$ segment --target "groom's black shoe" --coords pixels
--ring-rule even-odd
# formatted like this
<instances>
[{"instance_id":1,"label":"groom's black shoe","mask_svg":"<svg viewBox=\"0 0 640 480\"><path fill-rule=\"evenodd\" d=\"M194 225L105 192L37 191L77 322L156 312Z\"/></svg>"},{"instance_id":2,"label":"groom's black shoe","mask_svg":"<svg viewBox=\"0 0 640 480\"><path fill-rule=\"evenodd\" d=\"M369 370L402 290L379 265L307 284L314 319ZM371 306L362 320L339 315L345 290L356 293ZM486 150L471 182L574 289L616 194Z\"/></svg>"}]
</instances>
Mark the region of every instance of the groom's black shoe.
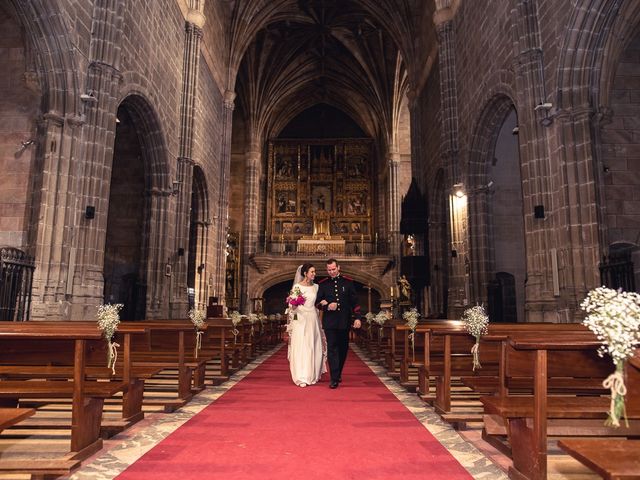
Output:
<instances>
[{"instance_id":1,"label":"groom's black shoe","mask_svg":"<svg viewBox=\"0 0 640 480\"><path fill-rule=\"evenodd\" d=\"M331 381L329 387L332 389L336 389L338 386L338 382L336 381Z\"/></svg>"},{"instance_id":2,"label":"groom's black shoe","mask_svg":"<svg viewBox=\"0 0 640 480\"><path fill-rule=\"evenodd\" d=\"M340 378L342 377L338 378L337 383L341 383L342 382L342 378Z\"/></svg>"}]
</instances>

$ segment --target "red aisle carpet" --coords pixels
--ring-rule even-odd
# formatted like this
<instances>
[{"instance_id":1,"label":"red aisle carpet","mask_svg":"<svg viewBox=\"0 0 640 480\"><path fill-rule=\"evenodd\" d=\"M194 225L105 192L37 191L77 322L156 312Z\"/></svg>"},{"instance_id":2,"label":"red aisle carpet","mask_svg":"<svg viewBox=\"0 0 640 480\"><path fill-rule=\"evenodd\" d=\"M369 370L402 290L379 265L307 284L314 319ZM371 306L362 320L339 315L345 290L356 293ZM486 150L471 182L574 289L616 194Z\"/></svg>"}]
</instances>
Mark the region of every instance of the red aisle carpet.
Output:
<instances>
[{"instance_id":1,"label":"red aisle carpet","mask_svg":"<svg viewBox=\"0 0 640 480\"><path fill-rule=\"evenodd\" d=\"M336 390L329 389L327 376L317 385L301 388L291 383L286 355L286 348L282 348L217 400L174 432L121 474L119 479L252 479L441 479L454 480L472 477L396 398L354 353L350 351L343 375L343 384Z\"/></svg>"}]
</instances>

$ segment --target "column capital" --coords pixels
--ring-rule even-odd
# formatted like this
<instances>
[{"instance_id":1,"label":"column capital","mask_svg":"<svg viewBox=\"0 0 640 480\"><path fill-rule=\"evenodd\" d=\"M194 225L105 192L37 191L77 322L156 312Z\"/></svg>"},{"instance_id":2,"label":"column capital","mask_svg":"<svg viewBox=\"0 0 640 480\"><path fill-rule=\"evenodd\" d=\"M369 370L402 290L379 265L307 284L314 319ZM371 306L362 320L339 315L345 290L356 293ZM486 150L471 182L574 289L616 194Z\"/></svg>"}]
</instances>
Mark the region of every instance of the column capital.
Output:
<instances>
[{"instance_id":1,"label":"column capital","mask_svg":"<svg viewBox=\"0 0 640 480\"><path fill-rule=\"evenodd\" d=\"M206 18L204 14L200 10L196 9L189 9L185 19L187 23L193 25L197 28L201 30L206 22Z\"/></svg>"},{"instance_id":2,"label":"column capital","mask_svg":"<svg viewBox=\"0 0 640 480\"><path fill-rule=\"evenodd\" d=\"M223 100L225 109L234 110L235 106L235 103L236 93L230 90L226 90L224 94L224 98Z\"/></svg>"}]
</instances>

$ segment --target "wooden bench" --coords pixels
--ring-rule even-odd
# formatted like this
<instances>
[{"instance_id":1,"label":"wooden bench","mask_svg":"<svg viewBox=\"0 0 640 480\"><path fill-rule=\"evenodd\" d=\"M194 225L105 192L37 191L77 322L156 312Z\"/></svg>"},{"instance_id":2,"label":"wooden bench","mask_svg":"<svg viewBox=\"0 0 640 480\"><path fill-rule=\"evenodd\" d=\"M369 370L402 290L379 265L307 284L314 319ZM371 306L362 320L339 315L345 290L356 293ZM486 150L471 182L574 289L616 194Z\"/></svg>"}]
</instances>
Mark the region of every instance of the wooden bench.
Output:
<instances>
[{"instance_id":1,"label":"wooden bench","mask_svg":"<svg viewBox=\"0 0 640 480\"><path fill-rule=\"evenodd\" d=\"M559 447L606 479L611 480L617 480L640 479L640 440L620 439L601 439L567 439L558 441ZM633 369L640 372L640 348L637 348L634 356L628 362L627 369ZM627 385L627 395L637 397L640 393L640 382L632 382Z\"/></svg>"},{"instance_id":2,"label":"wooden bench","mask_svg":"<svg viewBox=\"0 0 640 480\"><path fill-rule=\"evenodd\" d=\"M104 399L127 390L127 383L121 380L100 381L89 379L86 374L87 359L98 351L106 362L106 347L100 331L94 326L90 328L76 326L72 329L58 328L35 322L0 324L0 365L34 365L46 363L53 367L59 365L73 368L73 376L65 381L51 381L46 379L28 380L0 380L0 402L4 406L15 406L24 398L71 399L71 426L70 453L63 458L48 461L46 468L50 469L54 467L67 472L76 463L69 460L82 460L102 447L100 429ZM28 461L20 468L20 462L16 461L11 464L11 471L31 466ZM124 363L130 362L129 352L124 352ZM0 471L7 466L0 461Z\"/></svg>"},{"instance_id":3,"label":"wooden bench","mask_svg":"<svg viewBox=\"0 0 640 480\"><path fill-rule=\"evenodd\" d=\"M547 429L549 420L567 421L567 433L572 435L603 434L603 426L595 430L588 420L604 421L609 407L609 398L600 396L548 396L548 378L589 378L601 380L614 370L611 360L598 357L596 351L600 343L595 337L580 336L568 331L565 336L544 334L537 337L510 339L507 355L506 376L525 377L533 374L534 396L521 396L501 395L481 398L486 413L498 415L503 418L507 426L513 461L509 474L511 478L545 480L547 473ZM640 399L627 395L627 412L630 418L640 418ZM629 384L634 385L640 382L640 375L636 369L627 369L626 373ZM637 425L630 431L610 431L619 435L637 433Z\"/></svg>"},{"instance_id":4,"label":"wooden bench","mask_svg":"<svg viewBox=\"0 0 640 480\"><path fill-rule=\"evenodd\" d=\"M431 330L430 361L419 369L419 382L421 389L429 386L429 376L435 380L435 396L432 400L435 410L442 414L448 414L451 410L451 383L454 376L460 378L463 384L482 393L501 393L500 368L503 351L503 342L510 338L531 335L539 335L542 331L552 335L573 332L577 335L591 335L588 329L581 324L525 323L501 323L488 325L488 334L481 338L479 356L482 368L473 370L473 358L471 349L475 343L475 338L457 326L450 328L442 327ZM575 382L563 378L563 382L551 382L550 388L557 391L569 388L573 391L581 386L590 393L603 391L601 385L592 383L587 385L585 381ZM533 389L533 376L510 379L509 389L523 393L531 393Z\"/></svg>"},{"instance_id":5,"label":"wooden bench","mask_svg":"<svg viewBox=\"0 0 640 480\"><path fill-rule=\"evenodd\" d=\"M31 416L35 414L35 409L31 408L0 408L0 431L1 431L14 425Z\"/></svg>"},{"instance_id":6,"label":"wooden bench","mask_svg":"<svg viewBox=\"0 0 640 480\"><path fill-rule=\"evenodd\" d=\"M144 380L156 374L161 369L140 365L133 365L131 352L132 344L132 337L143 335L147 332L146 328L137 323L121 322L113 340L119 344L120 355L114 371L106 366L106 353L103 349L105 342L100 343L97 349L90 347L87 351L85 366L86 379L119 381L126 384L122 397L122 416L120 421L106 420L102 422L102 437L108 437L123 430L145 417L142 411L142 402L144 387ZM50 380L73 379L73 366L67 360L54 362L50 355L51 345L43 343L40 351L33 350L31 358L20 365L8 364L0 364L0 377L7 380L16 379L46 379ZM52 321L50 322L32 322L33 328L53 328L60 332L72 332L80 328L91 330L97 330L96 322L68 322ZM14 327L6 326L5 331L12 328L24 328L14 324Z\"/></svg>"},{"instance_id":7,"label":"wooden bench","mask_svg":"<svg viewBox=\"0 0 640 480\"><path fill-rule=\"evenodd\" d=\"M627 480L640 478L640 440L610 439L570 439L558 441L558 446L575 458L608 480Z\"/></svg>"}]
</instances>

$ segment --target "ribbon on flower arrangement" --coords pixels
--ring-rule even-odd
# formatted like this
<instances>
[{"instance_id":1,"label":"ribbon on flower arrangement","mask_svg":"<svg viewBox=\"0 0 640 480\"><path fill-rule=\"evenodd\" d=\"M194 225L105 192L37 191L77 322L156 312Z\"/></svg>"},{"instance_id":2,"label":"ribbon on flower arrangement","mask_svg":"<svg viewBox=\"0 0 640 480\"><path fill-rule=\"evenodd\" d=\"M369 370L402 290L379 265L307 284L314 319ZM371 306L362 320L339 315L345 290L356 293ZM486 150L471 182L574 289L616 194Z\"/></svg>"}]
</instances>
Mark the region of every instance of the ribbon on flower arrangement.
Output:
<instances>
[{"instance_id":1,"label":"ribbon on flower arrangement","mask_svg":"<svg viewBox=\"0 0 640 480\"><path fill-rule=\"evenodd\" d=\"M201 348L202 342L202 336L203 332L201 330L197 330L196 333L196 337L195 354L195 358L198 358L198 352Z\"/></svg>"},{"instance_id":2,"label":"ribbon on flower arrangement","mask_svg":"<svg viewBox=\"0 0 640 480\"><path fill-rule=\"evenodd\" d=\"M620 361L616 366L616 371L607 377L603 382L603 387L609 389L611 393L610 410L608 413L609 417L606 424L618 428L620 425L620 418L624 418L627 429L629 425L626 413L625 400L627 389L624 383L623 371L624 363Z\"/></svg>"},{"instance_id":3,"label":"ribbon on flower arrangement","mask_svg":"<svg viewBox=\"0 0 640 480\"><path fill-rule=\"evenodd\" d=\"M471 352L473 356L473 371L476 371L476 369L481 369L482 367L479 360L479 342L480 338L476 336L476 343L472 346L471 351Z\"/></svg>"},{"instance_id":4,"label":"ribbon on flower arrangement","mask_svg":"<svg viewBox=\"0 0 640 480\"><path fill-rule=\"evenodd\" d=\"M411 342L412 350L412 360L415 361L415 330L413 330L410 332L408 337Z\"/></svg>"},{"instance_id":5,"label":"ribbon on flower arrangement","mask_svg":"<svg viewBox=\"0 0 640 480\"><path fill-rule=\"evenodd\" d=\"M120 345L115 342L108 342L108 368L112 368L112 373L114 376L116 372L115 367L117 359L118 354L117 349Z\"/></svg>"}]
</instances>

